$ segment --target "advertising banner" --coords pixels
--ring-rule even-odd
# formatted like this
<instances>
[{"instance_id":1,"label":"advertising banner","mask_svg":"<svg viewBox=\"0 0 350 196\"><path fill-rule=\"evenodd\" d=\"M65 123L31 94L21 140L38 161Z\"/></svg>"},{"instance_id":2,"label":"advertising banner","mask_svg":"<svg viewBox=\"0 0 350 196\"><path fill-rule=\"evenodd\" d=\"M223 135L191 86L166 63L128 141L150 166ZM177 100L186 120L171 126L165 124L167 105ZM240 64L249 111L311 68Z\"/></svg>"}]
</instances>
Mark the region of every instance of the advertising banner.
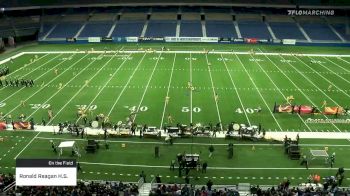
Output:
<instances>
[{"instance_id":1,"label":"advertising banner","mask_svg":"<svg viewBox=\"0 0 350 196\"><path fill-rule=\"evenodd\" d=\"M126 37L125 40L126 38L126 42L138 42L138 37Z\"/></svg>"},{"instance_id":2,"label":"advertising banner","mask_svg":"<svg viewBox=\"0 0 350 196\"><path fill-rule=\"evenodd\" d=\"M296 44L296 40L294 39L283 39L282 42L284 45L295 45Z\"/></svg>"},{"instance_id":3,"label":"advertising banner","mask_svg":"<svg viewBox=\"0 0 350 196\"><path fill-rule=\"evenodd\" d=\"M88 42L91 43L97 43L101 42L101 37L88 37Z\"/></svg>"}]
</instances>

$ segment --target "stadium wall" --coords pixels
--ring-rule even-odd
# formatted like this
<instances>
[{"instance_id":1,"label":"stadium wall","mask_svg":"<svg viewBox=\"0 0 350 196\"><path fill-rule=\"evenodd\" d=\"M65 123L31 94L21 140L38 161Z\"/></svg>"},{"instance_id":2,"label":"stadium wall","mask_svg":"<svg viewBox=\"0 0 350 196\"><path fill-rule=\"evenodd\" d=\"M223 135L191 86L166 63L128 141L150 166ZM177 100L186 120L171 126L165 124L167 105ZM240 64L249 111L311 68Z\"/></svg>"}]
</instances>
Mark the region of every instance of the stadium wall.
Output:
<instances>
[{"instance_id":1,"label":"stadium wall","mask_svg":"<svg viewBox=\"0 0 350 196\"><path fill-rule=\"evenodd\" d=\"M278 45L313 46L325 46L332 47L330 46L346 47L350 47L350 42L307 42L295 40L291 40L267 39L245 38L229 38L207 37L114 37L110 38L102 37L90 37L88 38L68 38L64 39L60 38L58 39L54 39L39 40L39 43L52 44L76 44L99 43L186 43L209 43L232 44L255 44Z\"/></svg>"}]
</instances>

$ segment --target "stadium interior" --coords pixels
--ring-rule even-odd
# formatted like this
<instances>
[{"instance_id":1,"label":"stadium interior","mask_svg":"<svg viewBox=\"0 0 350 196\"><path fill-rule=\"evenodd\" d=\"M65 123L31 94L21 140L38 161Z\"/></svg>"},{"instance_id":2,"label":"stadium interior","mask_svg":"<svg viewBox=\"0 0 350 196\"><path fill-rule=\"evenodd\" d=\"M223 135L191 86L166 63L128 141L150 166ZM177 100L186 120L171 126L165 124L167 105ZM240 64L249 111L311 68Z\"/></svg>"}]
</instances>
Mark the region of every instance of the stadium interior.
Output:
<instances>
[{"instance_id":1,"label":"stadium interior","mask_svg":"<svg viewBox=\"0 0 350 196\"><path fill-rule=\"evenodd\" d=\"M350 1L342 0L170 0L0 0L0 195L195 195L350 195L350 189L350 142L350 73ZM73 160L73 173L66 173L69 177L60 177L70 166L62 167L58 174L53 166L52 174L37 165L21 166L20 160ZM32 171L43 173L25 172L25 168L41 168Z\"/></svg>"}]
</instances>

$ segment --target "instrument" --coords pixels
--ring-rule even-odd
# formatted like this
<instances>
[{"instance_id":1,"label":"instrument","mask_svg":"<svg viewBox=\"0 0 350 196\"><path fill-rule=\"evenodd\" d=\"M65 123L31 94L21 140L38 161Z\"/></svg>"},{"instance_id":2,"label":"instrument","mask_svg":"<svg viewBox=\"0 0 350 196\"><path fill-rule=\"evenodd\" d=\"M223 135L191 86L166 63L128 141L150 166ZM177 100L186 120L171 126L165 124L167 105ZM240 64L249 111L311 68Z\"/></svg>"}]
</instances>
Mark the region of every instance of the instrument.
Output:
<instances>
[{"instance_id":1,"label":"instrument","mask_svg":"<svg viewBox=\"0 0 350 196\"><path fill-rule=\"evenodd\" d=\"M240 125L238 124L234 124L233 126L233 130L238 131L240 129Z\"/></svg>"},{"instance_id":2,"label":"instrument","mask_svg":"<svg viewBox=\"0 0 350 196\"><path fill-rule=\"evenodd\" d=\"M93 128L97 128L98 126L98 121L93 121L91 125Z\"/></svg>"}]
</instances>

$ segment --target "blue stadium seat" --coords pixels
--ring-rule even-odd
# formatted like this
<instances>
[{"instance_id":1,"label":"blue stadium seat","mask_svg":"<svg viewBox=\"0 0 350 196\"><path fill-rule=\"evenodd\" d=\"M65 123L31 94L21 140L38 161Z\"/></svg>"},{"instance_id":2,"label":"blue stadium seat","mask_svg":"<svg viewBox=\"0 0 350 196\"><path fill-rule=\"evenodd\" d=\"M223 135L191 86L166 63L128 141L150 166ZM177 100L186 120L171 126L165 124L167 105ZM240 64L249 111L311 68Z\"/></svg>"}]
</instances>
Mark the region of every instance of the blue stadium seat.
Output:
<instances>
[{"instance_id":1,"label":"blue stadium seat","mask_svg":"<svg viewBox=\"0 0 350 196\"><path fill-rule=\"evenodd\" d=\"M271 38L271 36L269 32L265 23L257 21L242 21L238 23L241 34L243 38L254 38L267 39Z\"/></svg>"},{"instance_id":2,"label":"blue stadium seat","mask_svg":"<svg viewBox=\"0 0 350 196\"><path fill-rule=\"evenodd\" d=\"M199 21L181 21L180 36L183 37L202 37L202 31L201 22Z\"/></svg>"},{"instance_id":3,"label":"blue stadium seat","mask_svg":"<svg viewBox=\"0 0 350 196\"><path fill-rule=\"evenodd\" d=\"M55 24L43 24L43 29L39 36L40 37L42 37L46 35L51 29L54 25Z\"/></svg>"},{"instance_id":4,"label":"blue stadium seat","mask_svg":"<svg viewBox=\"0 0 350 196\"><path fill-rule=\"evenodd\" d=\"M59 23L54 30L49 34L48 38L59 38L74 37L80 28L81 28L82 24L83 23Z\"/></svg>"},{"instance_id":5,"label":"blue stadium seat","mask_svg":"<svg viewBox=\"0 0 350 196\"><path fill-rule=\"evenodd\" d=\"M315 40L338 40L339 42L339 38L336 35L326 24L316 23L302 23L300 24L308 35L309 35L310 39Z\"/></svg>"},{"instance_id":6,"label":"blue stadium seat","mask_svg":"<svg viewBox=\"0 0 350 196\"><path fill-rule=\"evenodd\" d=\"M206 28L207 36L210 37L227 37L225 38L232 37L237 38L237 37L234 25L231 21L206 21Z\"/></svg>"},{"instance_id":7,"label":"blue stadium seat","mask_svg":"<svg viewBox=\"0 0 350 196\"><path fill-rule=\"evenodd\" d=\"M304 40L306 39L296 24L297 23L283 22L269 22L269 24L277 39L295 39Z\"/></svg>"},{"instance_id":8,"label":"blue stadium seat","mask_svg":"<svg viewBox=\"0 0 350 196\"><path fill-rule=\"evenodd\" d=\"M88 23L80 34L79 37L104 37L108 35L109 31L110 30L113 23L111 22L96 22L92 23Z\"/></svg>"},{"instance_id":9,"label":"blue stadium seat","mask_svg":"<svg viewBox=\"0 0 350 196\"><path fill-rule=\"evenodd\" d=\"M332 25L335 30L345 39L349 41L350 41L350 34L346 34L346 28L345 24L334 24Z\"/></svg>"},{"instance_id":10,"label":"blue stadium seat","mask_svg":"<svg viewBox=\"0 0 350 196\"><path fill-rule=\"evenodd\" d=\"M150 37L159 37L172 36L176 36L176 29L177 21L165 21L167 20L161 21L151 21L153 20L149 21L147 29L145 36Z\"/></svg>"},{"instance_id":11,"label":"blue stadium seat","mask_svg":"<svg viewBox=\"0 0 350 196\"><path fill-rule=\"evenodd\" d=\"M135 36L140 36L142 32L144 25L145 22L143 21L119 21L113 33L112 32L112 37L118 37Z\"/></svg>"}]
</instances>

